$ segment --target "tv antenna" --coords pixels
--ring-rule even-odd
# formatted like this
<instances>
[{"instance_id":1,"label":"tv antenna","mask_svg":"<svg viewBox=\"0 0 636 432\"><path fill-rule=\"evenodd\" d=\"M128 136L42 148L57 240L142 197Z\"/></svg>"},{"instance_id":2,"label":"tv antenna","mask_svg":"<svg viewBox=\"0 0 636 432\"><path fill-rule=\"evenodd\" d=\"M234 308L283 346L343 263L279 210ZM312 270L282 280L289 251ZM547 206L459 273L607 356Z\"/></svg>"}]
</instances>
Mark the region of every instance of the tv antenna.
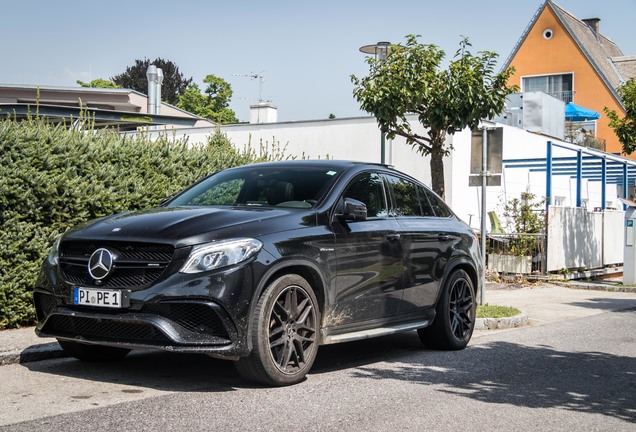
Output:
<instances>
[{"instance_id":1,"label":"tv antenna","mask_svg":"<svg viewBox=\"0 0 636 432\"><path fill-rule=\"evenodd\" d=\"M262 95L264 82L264 76L263 76L261 71L261 73L241 74L232 74L232 76L243 77L251 78L252 80L254 79L258 79L259 81L259 93L258 102L259 104L265 102L271 102L271 100L269 100L263 99ZM241 98L244 99L248 99L246 98Z\"/></svg>"}]
</instances>

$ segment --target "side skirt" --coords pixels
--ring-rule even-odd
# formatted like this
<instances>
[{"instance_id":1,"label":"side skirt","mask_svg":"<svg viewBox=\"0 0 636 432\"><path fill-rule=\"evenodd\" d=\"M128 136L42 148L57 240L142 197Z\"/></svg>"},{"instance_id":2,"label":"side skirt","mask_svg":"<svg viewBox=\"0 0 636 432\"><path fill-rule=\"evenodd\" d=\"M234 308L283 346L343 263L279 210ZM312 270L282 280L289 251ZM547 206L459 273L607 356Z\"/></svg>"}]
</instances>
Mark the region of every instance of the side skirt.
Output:
<instances>
[{"instance_id":1,"label":"side skirt","mask_svg":"<svg viewBox=\"0 0 636 432\"><path fill-rule=\"evenodd\" d=\"M432 323L432 320L420 320L422 321L412 322L390 326L356 331L334 335L328 335L326 329L321 329L322 337L322 344L324 345L366 339L394 334L426 327Z\"/></svg>"}]
</instances>

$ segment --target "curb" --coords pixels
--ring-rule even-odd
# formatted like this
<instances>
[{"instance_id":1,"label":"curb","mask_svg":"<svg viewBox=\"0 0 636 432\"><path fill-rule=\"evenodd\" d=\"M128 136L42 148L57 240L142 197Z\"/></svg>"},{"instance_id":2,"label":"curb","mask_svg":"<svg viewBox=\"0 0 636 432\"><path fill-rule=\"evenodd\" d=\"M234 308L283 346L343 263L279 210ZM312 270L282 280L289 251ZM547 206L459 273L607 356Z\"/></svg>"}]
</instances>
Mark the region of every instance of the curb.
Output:
<instances>
[{"instance_id":1,"label":"curb","mask_svg":"<svg viewBox=\"0 0 636 432\"><path fill-rule=\"evenodd\" d=\"M523 326L528 325L528 316L526 313L522 313L512 317L500 318L477 318L475 324L475 330L485 330L506 329L515 328Z\"/></svg>"},{"instance_id":2,"label":"curb","mask_svg":"<svg viewBox=\"0 0 636 432\"><path fill-rule=\"evenodd\" d=\"M43 344L33 345L21 351L12 351L0 353L0 366L15 364L20 364L57 358L68 357L68 354L65 353L57 342L52 342Z\"/></svg>"},{"instance_id":3,"label":"curb","mask_svg":"<svg viewBox=\"0 0 636 432\"><path fill-rule=\"evenodd\" d=\"M607 284L594 284L582 282L554 282L553 280L552 284L567 288L581 290L602 291L613 292L636 293L636 287L634 286L615 285Z\"/></svg>"}]
</instances>

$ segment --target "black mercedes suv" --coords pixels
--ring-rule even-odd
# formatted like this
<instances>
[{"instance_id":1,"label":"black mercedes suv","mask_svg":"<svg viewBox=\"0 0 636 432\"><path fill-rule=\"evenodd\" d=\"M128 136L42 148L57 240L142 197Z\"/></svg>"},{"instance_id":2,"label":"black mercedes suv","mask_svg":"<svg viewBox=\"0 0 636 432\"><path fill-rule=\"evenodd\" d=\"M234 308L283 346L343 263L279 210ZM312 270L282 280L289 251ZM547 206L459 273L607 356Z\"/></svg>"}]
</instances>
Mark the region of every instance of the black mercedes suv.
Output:
<instances>
[{"instance_id":1,"label":"black mercedes suv","mask_svg":"<svg viewBox=\"0 0 636 432\"><path fill-rule=\"evenodd\" d=\"M475 234L431 190L414 179L388 166L344 161L321 160L262 163L223 170L204 179L152 209L109 216L77 226L58 239L43 265L33 294L39 323L35 330L40 336L55 337L67 353L81 360L102 361L121 358L134 348L156 348L177 352L200 353L235 361L239 373L247 379L270 385L289 385L301 381L313 365L318 346L414 330L426 346L454 350L465 348L471 337L475 320L476 298L482 265Z\"/></svg>"}]
</instances>

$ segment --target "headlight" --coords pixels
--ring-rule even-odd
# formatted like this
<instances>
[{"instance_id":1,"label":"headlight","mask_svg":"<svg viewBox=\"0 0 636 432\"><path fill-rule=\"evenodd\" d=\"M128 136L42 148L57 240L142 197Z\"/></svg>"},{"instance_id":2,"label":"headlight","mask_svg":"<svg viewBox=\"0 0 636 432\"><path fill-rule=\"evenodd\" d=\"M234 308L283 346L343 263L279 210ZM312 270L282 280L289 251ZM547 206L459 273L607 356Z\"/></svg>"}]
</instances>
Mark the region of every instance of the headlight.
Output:
<instances>
[{"instance_id":1,"label":"headlight","mask_svg":"<svg viewBox=\"0 0 636 432\"><path fill-rule=\"evenodd\" d=\"M240 263L252 257L262 248L262 244L259 240L248 238L239 238L208 243L194 247L191 252L186 264L180 270L181 273L196 273L213 270L224 267Z\"/></svg>"},{"instance_id":2,"label":"headlight","mask_svg":"<svg viewBox=\"0 0 636 432\"><path fill-rule=\"evenodd\" d=\"M53 266L56 266L59 262L59 247L61 240L61 236L55 240L50 253L47 259L49 263Z\"/></svg>"}]
</instances>

